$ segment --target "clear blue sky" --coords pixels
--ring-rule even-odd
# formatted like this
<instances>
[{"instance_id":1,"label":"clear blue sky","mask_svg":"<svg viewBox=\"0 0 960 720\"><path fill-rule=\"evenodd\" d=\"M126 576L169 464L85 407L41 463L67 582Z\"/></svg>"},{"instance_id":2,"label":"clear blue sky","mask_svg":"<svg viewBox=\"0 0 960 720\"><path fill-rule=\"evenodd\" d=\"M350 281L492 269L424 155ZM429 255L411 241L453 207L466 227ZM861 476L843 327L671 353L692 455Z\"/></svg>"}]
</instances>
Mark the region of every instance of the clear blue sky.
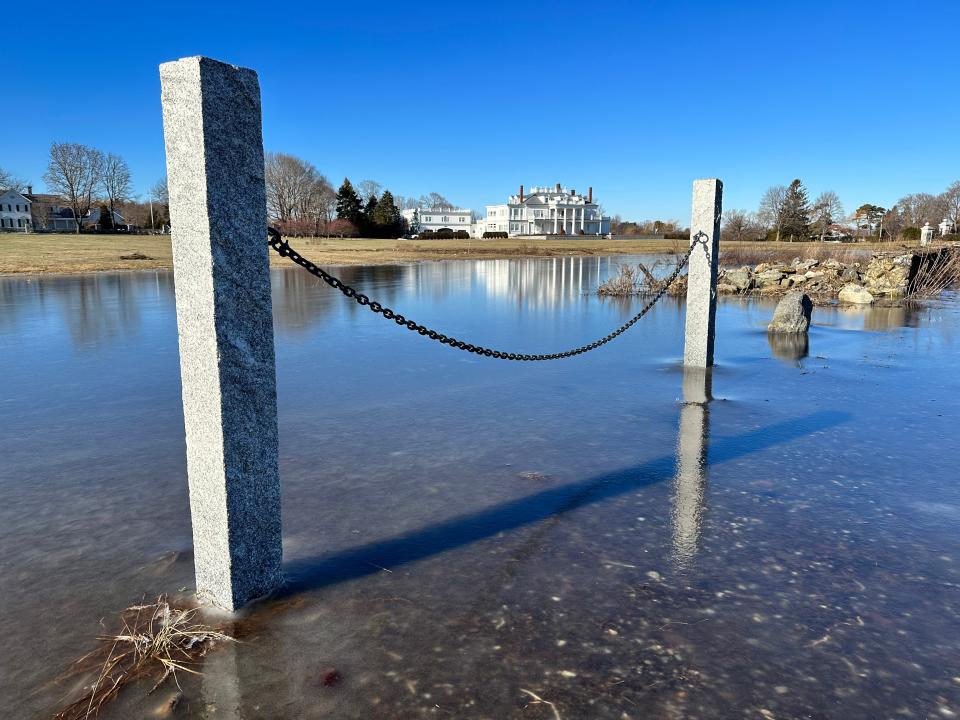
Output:
<instances>
[{"instance_id":1,"label":"clear blue sky","mask_svg":"<svg viewBox=\"0 0 960 720\"><path fill-rule=\"evenodd\" d=\"M313 162L333 182L374 178L401 195L436 191L469 208L503 200L520 185L563 183L583 191L590 184L607 211L629 218L689 217L690 181L714 175L726 181L725 206L755 208L764 188L800 177L813 195L826 188L838 191L848 211L865 201L888 206L908 192L939 192L960 176L960 48L937 37L960 33L960 2L952 0L909 2L556 2L368 2L246 4L196 1L188 3L102 3L83 7L80 35L65 8L4 37L4 109L0 116L0 165L40 187L51 141L81 142L123 155L131 165L137 191L143 193L165 172L157 65L164 61L198 53L256 69L261 77L266 149L295 153Z\"/></svg>"}]
</instances>

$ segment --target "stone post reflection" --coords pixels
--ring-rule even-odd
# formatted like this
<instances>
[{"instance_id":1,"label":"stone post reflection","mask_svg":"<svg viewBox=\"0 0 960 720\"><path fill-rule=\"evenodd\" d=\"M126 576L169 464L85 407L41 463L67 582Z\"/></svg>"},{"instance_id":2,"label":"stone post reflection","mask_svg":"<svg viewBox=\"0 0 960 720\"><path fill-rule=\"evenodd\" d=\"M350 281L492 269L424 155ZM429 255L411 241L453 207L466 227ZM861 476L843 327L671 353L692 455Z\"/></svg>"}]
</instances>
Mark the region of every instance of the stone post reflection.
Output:
<instances>
[{"instance_id":1,"label":"stone post reflection","mask_svg":"<svg viewBox=\"0 0 960 720\"><path fill-rule=\"evenodd\" d=\"M709 403L711 399L712 381L710 368L685 367L683 379L683 405L680 412L676 469L674 484L672 516L673 524L673 562L680 567L686 567L695 557L702 528L706 482L706 450L709 432Z\"/></svg>"}]
</instances>

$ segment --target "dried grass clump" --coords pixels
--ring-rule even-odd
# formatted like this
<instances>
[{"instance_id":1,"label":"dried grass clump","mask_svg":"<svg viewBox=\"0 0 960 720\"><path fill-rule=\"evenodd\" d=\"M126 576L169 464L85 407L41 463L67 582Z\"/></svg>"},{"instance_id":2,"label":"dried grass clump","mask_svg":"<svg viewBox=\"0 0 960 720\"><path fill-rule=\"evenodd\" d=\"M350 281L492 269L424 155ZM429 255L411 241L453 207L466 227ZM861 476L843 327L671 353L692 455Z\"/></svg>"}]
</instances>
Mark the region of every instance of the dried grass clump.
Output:
<instances>
[{"instance_id":1,"label":"dried grass clump","mask_svg":"<svg viewBox=\"0 0 960 720\"><path fill-rule=\"evenodd\" d=\"M123 687L137 681L159 676L148 694L155 692L171 675L177 683L176 671L199 674L193 667L217 642L233 640L218 628L198 622L195 618L199 608L175 607L166 596L160 596L155 603L129 607L120 614L122 629L119 634L98 636L98 648L74 662L60 679L89 673L95 679L84 688L84 694L54 715L54 720L82 720L96 716L104 704L114 699Z\"/></svg>"},{"instance_id":2,"label":"dried grass clump","mask_svg":"<svg viewBox=\"0 0 960 720\"><path fill-rule=\"evenodd\" d=\"M659 279L654 272L661 264L660 260L651 267L647 268L643 263L638 263L634 266L623 264L618 266L618 274L608 279L598 287L597 293L601 296L619 297L658 292L666 279ZM679 256L675 260L679 262Z\"/></svg>"},{"instance_id":3,"label":"dried grass clump","mask_svg":"<svg viewBox=\"0 0 960 720\"><path fill-rule=\"evenodd\" d=\"M960 247L946 247L920 255L919 264L909 286L906 300L920 300L938 297L941 293L952 288L960 287Z\"/></svg>"}]
</instances>

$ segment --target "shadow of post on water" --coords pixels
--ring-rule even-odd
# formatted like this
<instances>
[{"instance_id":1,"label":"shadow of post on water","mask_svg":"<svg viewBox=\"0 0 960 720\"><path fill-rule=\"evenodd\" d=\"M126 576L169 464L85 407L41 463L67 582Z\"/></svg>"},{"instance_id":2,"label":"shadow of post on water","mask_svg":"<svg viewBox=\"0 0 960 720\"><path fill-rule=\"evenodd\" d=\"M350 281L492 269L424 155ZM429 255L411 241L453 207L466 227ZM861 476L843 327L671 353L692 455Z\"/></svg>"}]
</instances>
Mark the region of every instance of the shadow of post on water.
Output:
<instances>
[{"instance_id":1,"label":"shadow of post on water","mask_svg":"<svg viewBox=\"0 0 960 720\"><path fill-rule=\"evenodd\" d=\"M658 457L645 463L539 492L479 511L462 515L395 537L374 542L331 555L322 555L293 562L284 568L289 581L280 594L286 596L327 586L377 573L382 567L393 568L445 552L512 530L565 514L580 508L628 493L650 485L675 479L679 463L675 454ZM709 447L709 464L714 465L748 455L841 424L851 417L847 412L821 411L761 428L733 437L722 437L706 443ZM706 422L694 422L688 426L706 433ZM697 450L698 459L706 449Z\"/></svg>"}]
</instances>

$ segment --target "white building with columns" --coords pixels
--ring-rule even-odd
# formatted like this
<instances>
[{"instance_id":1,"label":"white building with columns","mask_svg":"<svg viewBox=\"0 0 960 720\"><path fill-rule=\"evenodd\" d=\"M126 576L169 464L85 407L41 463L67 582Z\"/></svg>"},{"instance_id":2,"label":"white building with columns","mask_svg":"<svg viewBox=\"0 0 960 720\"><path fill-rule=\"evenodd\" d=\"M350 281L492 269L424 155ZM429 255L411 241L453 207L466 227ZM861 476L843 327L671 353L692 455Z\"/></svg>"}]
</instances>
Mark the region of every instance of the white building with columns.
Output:
<instances>
[{"instance_id":1,"label":"white building with columns","mask_svg":"<svg viewBox=\"0 0 960 720\"><path fill-rule=\"evenodd\" d=\"M532 187L527 194L521 184L518 194L510 196L507 203L486 206L487 218L478 222L475 230L480 236L484 232L505 232L510 236L549 235L590 235L601 236L610 233L610 218L602 215L598 204L594 202L592 186L585 195L578 194L575 189L564 188L558 183L552 187Z\"/></svg>"}]
</instances>

